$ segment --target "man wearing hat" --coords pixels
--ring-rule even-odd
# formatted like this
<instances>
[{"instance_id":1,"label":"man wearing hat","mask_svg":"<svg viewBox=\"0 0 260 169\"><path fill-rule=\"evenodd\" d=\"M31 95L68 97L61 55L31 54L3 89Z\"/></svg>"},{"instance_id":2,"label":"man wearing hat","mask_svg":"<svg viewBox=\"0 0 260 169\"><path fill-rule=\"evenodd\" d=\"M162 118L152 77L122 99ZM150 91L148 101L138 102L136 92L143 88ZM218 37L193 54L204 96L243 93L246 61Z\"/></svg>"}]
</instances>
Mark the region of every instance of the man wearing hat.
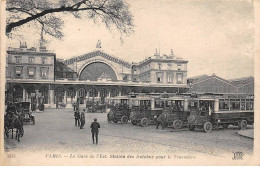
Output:
<instances>
[{"instance_id":1,"label":"man wearing hat","mask_svg":"<svg viewBox=\"0 0 260 169\"><path fill-rule=\"evenodd\" d=\"M80 129L84 129L83 128L85 124L85 110L84 108L80 116L80 122L81 124Z\"/></svg>"},{"instance_id":2,"label":"man wearing hat","mask_svg":"<svg viewBox=\"0 0 260 169\"><path fill-rule=\"evenodd\" d=\"M95 118L90 127L91 128L92 136L93 144L95 144L95 141L94 136L96 139L96 144L98 144L98 136L100 125L97 121L97 119Z\"/></svg>"}]
</instances>

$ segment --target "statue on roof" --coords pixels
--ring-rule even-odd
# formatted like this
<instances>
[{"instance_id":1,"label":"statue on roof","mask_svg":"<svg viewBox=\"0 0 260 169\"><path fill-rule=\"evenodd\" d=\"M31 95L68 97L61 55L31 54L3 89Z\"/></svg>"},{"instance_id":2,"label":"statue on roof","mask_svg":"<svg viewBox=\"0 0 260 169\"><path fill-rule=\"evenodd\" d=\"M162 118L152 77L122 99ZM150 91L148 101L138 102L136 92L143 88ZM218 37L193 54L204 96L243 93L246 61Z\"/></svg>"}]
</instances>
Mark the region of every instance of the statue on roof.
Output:
<instances>
[{"instance_id":1,"label":"statue on roof","mask_svg":"<svg viewBox=\"0 0 260 169\"><path fill-rule=\"evenodd\" d=\"M96 48L101 48L101 40L98 40L97 45L96 43Z\"/></svg>"}]
</instances>

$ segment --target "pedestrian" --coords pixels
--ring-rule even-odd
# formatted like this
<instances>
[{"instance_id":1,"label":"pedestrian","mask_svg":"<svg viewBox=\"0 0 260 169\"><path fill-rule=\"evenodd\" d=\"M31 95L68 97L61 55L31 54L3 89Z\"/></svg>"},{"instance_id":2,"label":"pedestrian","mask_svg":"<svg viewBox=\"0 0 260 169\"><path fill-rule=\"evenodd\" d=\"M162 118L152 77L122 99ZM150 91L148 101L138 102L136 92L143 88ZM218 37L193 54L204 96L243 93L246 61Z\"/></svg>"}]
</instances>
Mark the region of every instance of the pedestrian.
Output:
<instances>
[{"instance_id":1,"label":"pedestrian","mask_svg":"<svg viewBox=\"0 0 260 169\"><path fill-rule=\"evenodd\" d=\"M84 129L83 128L85 124L85 110L84 108L80 116L80 120L81 126L80 124L80 129Z\"/></svg>"},{"instance_id":2,"label":"pedestrian","mask_svg":"<svg viewBox=\"0 0 260 169\"><path fill-rule=\"evenodd\" d=\"M58 105L59 107L58 102L58 101L56 101L56 109L58 109Z\"/></svg>"},{"instance_id":3,"label":"pedestrian","mask_svg":"<svg viewBox=\"0 0 260 169\"><path fill-rule=\"evenodd\" d=\"M96 139L96 144L98 144L98 136L100 125L97 121L97 119L95 118L90 127L91 128L92 136L93 144L95 144L95 137Z\"/></svg>"},{"instance_id":4,"label":"pedestrian","mask_svg":"<svg viewBox=\"0 0 260 169\"><path fill-rule=\"evenodd\" d=\"M156 118L157 124L156 128L157 130L160 124L162 127L163 130L164 128L164 124L166 119L166 115L167 114L163 113L162 114L161 113L157 119Z\"/></svg>"},{"instance_id":5,"label":"pedestrian","mask_svg":"<svg viewBox=\"0 0 260 169\"><path fill-rule=\"evenodd\" d=\"M81 127L80 126L80 114L78 109L77 108L74 114L75 120L75 126Z\"/></svg>"}]
</instances>

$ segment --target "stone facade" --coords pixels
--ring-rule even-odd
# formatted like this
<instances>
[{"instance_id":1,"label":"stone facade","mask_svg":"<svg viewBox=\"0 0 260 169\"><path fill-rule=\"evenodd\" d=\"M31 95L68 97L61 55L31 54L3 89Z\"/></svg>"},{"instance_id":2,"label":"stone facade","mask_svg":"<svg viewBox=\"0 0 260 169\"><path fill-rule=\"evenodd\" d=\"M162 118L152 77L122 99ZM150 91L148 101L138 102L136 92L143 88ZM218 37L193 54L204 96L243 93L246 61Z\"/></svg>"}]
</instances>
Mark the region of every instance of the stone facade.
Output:
<instances>
[{"instance_id":1,"label":"stone facade","mask_svg":"<svg viewBox=\"0 0 260 169\"><path fill-rule=\"evenodd\" d=\"M71 106L73 102L79 100L82 106L88 101L93 101L103 103L107 97L112 97L126 95L130 93L174 93L179 92L183 93L188 91L188 86L186 82L187 74L187 61L173 56L161 56L158 54L150 58L139 63L129 63L106 53L100 49L83 55L64 60L56 59L56 54L47 50L43 46L38 49L32 48L28 48L24 42L19 48L8 48L7 52L6 81L6 101L29 101L38 104L43 102L47 106L51 107L60 102L64 102L67 106Z\"/></svg>"}]
</instances>

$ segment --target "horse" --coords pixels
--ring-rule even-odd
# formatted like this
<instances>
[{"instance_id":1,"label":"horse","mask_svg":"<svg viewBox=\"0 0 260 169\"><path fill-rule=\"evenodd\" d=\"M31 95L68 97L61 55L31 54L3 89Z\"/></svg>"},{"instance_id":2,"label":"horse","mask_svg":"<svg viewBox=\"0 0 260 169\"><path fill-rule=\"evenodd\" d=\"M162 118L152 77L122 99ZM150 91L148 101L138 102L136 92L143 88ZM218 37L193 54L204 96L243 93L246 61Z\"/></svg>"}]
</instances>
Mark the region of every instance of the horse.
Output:
<instances>
[{"instance_id":1,"label":"horse","mask_svg":"<svg viewBox=\"0 0 260 169\"><path fill-rule=\"evenodd\" d=\"M8 139L9 137L9 132L12 131L12 140L13 138L13 132L15 128L16 130L16 139L17 139L19 143L20 141L20 137L23 137L24 133L23 124L23 120L21 116L19 114L17 118L14 117L13 115L13 117L9 117L6 115L5 114L4 121L4 125L5 135L6 135ZM14 119L12 118L16 118L15 119Z\"/></svg>"}]
</instances>

